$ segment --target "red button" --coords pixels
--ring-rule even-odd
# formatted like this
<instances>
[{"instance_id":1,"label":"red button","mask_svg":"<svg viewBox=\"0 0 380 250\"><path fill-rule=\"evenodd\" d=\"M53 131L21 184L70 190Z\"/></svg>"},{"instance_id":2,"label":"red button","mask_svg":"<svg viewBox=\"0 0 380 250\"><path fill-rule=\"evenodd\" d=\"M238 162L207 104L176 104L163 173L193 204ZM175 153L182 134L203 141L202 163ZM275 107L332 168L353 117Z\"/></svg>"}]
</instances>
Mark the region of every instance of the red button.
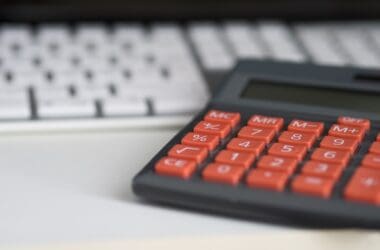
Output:
<instances>
[{"instance_id":1,"label":"red button","mask_svg":"<svg viewBox=\"0 0 380 250\"><path fill-rule=\"evenodd\" d=\"M298 132L288 131L286 131L282 133L278 140L282 143L292 144L303 145L307 147L307 148L311 148L314 142L316 137L315 134Z\"/></svg>"},{"instance_id":2,"label":"red button","mask_svg":"<svg viewBox=\"0 0 380 250\"><path fill-rule=\"evenodd\" d=\"M375 154L380 154L380 142L375 142L373 143L372 143L370 147L369 152Z\"/></svg>"},{"instance_id":3,"label":"red button","mask_svg":"<svg viewBox=\"0 0 380 250\"><path fill-rule=\"evenodd\" d=\"M358 126L364 128L365 130L369 130L371 125L371 124L370 120L361 118L358 118L346 116L340 116L337 121L339 124L351 126Z\"/></svg>"},{"instance_id":4,"label":"red button","mask_svg":"<svg viewBox=\"0 0 380 250\"><path fill-rule=\"evenodd\" d=\"M350 158L350 153L347 151L333 150L329 149L317 148L313 153L311 156L311 159L317 161L327 162L329 163L338 164L346 166Z\"/></svg>"},{"instance_id":5,"label":"red button","mask_svg":"<svg viewBox=\"0 0 380 250\"><path fill-rule=\"evenodd\" d=\"M285 187L288 177L288 175L284 173L278 172L266 171L268 170L253 169L248 175L246 181L248 186L254 188L261 188L274 190L279 191L283 191Z\"/></svg>"},{"instance_id":6,"label":"red button","mask_svg":"<svg viewBox=\"0 0 380 250\"><path fill-rule=\"evenodd\" d=\"M308 195L317 196L324 198L326 198L330 197L334 185L334 181L330 179L312 176L298 175L300 176L295 177L295 178L292 183L291 186L292 191L295 192Z\"/></svg>"},{"instance_id":7,"label":"red button","mask_svg":"<svg viewBox=\"0 0 380 250\"><path fill-rule=\"evenodd\" d=\"M155 170L157 174L164 175L178 177L185 179L187 179L191 177L191 175L195 172L196 168L196 162L191 160L187 160L170 157L164 157L155 164Z\"/></svg>"},{"instance_id":8,"label":"red button","mask_svg":"<svg viewBox=\"0 0 380 250\"><path fill-rule=\"evenodd\" d=\"M304 175L322 177L333 179L336 180L340 177L344 167L343 165L329 163L314 161L309 161L303 166L302 171Z\"/></svg>"},{"instance_id":9,"label":"red button","mask_svg":"<svg viewBox=\"0 0 380 250\"><path fill-rule=\"evenodd\" d=\"M313 133L314 134L318 137L322 134L324 128L324 124L321 122L317 122L298 120L292 120L288 127L288 130L293 131L309 133Z\"/></svg>"},{"instance_id":10,"label":"red button","mask_svg":"<svg viewBox=\"0 0 380 250\"><path fill-rule=\"evenodd\" d=\"M250 126L257 127L271 128L274 129L278 132L282 127L284 122L284 119L279 117L273 117L257 115L253 115L248 121L248 125Z\"/></svg>"},{"instance_id":11,"label":"red button","mask_svg":"<svg viewBox=\"0 0 380 250\"><path fill-rule=\"evenodd\" d=\"M370 203L380 205L380 171L378 170L359 167L350 180L345 189L344 192L345 199L358 202Z\"/></svg>"},{"instance_id":12,"label":"red button","mask_svg":"<svg viewBox=\"0 0 380 250\"><path fill-rule=\"evenodd\" d=\"M192 160L196 161L197 163L201 163L207 156L208 152L206 148L202 147L190 146L179 144L178 144L173 147L172 147L168 153L169 156L177 158Z\"/></svg>"},{"instance_id":13,"label":"red button","mask_svg":"<svg viewBox=\"0 0 380 250\"><path fill-rule=\"evenodd\" d=\"M292 174L296 168L298 163L297 159L274 156L267 155L262 157L261 157L256 166L260 169L272 171L277 171L284 172L288 174Z\"/></svg>"},{"instance_id":14,"label":"red button","mask_svg":"<svg viewBox=\"0 0 380 250\"><path fill-rule=\"evenodd\" d=\"M237 125L240 121L241 118L239 113L231 112L227 112L216 110L211 110L205 115L204 119L205 121L214 122L227 123L231 125L231 127L233 127Z\"/></svg>"},{"instance_id":15,"label":"red button","mask_svg":"<svg viewBox=\"0 0 380 250\"><path fill-rule=\"evenodd\" d=\"M360 140L362 140L364 136L366 131L364 128L351 126L335 124L333 125L332 125L328 133L331 136L339 137L352 138Z\"/></svg>"},{"instance_id":16,"label":"red button","mask_svg":"<svg viewBox=\"0 0 380 250\"><path fill-rule=\"evenodd\" d=\"M269 128L253 127L245 126L239 131L238 136L238 137L248 139L266 141L264 142L269 143L273 138L276 132L275 129Z\"/></svg>"},{"instance_id":17,"label":"red button","mask_svg":"<svg viewBox=\"0 0 380 250\"><path fill-rule=\"evenodd\" d=\"M269 148L268 153L271 155L279 156L296 158L300 162L304 157L307 151L307 147L305 146L299 145L295 145L280 143L275 143Z\"/></svg>"},{"instance_id":18,"label":"red button","mask_svg":"<svg viewBox=\"0 0 380 250\"><path fill-rule=\"evenodd\" d=\"M230 133L231 129L229 125L224 123L209 122L205 121L201 121L195 126L194 131L198 133L201 133L215 135L219 136L220 138L224 138Z\"/></svg>"},{"instance_id":19,"label":"red button","mask_svg":"<svg viewBox=\"0 0 380 250\"><path fill-rule=\"evenodd\" d=\"M219 163L229 164L241 166L248 169L253 162L255 158L254 154L237 151L225 150L223 150L216 156L215 161Z\"/></svg>"},{"instance_id":20,"label":"red button","mask_svg":"<svg viewBox=\"0 0 380 250\"><path fill-rule=\"evenodd\" d=\"M358 145L358 140L349 138L336 137L332 136L325 136L321 142L320 145L320 147L330 149L343 150L348 151L352 154L354 153Z\"/></svg>"},{"instance_id":21,"label":"red button","mask_svg":"<svg viewBox=\"0 0 380 250\"><path fill-rule=\"evenodd\" d=\"M376 140L379 141L380 141L380 132L377 136Z\"/></svg>"},{"instance_id":22,"label":"red button","mask_svg":"<svg viewBox=\"0 0 380 250\"><path fill-rule=\"evenodd\" d=\"M229 143L228 142L227 149L252 153L256 156L257 156L264 150L265 146L265 142L261 141L257 141L239 138L233 138Z\"/></svg>"},{"instance_id":23,"label":"red button","mask_svg":"<svg viewBox=\"0 0 380 250\"><path fill-rule=\"evenodd\" d=\"M189 133L182 139L181 143L186 145L195 146L202 146L207 148L210 150L211 150L215 149L219 142L219 137L214 135L210 135L195 133Z\"/></svg>"},{"instance_id":24,"label":"red button","mask_svg":"<svg viewBox=\"0 0 380 250\"><path fill-rule=\"evenodd\" d=\"M208 165L205 169L202 174L203 179L207 181L228 184L233 185L237 185L242 177L244 173L244 168L236 166L224 164L222 164L213 163Z\"/></svg>"},{"instance_id":25,"label":"red button","mask_svg":"<svg viewBox=\"0 0 380 250\"><path fill-rule=\"evenodd\" d=\"M380 155L370 154L366 154L361 163L363 166L364 167L368 167L378 169L380 169Z\"/></svg>"}]
</instances>

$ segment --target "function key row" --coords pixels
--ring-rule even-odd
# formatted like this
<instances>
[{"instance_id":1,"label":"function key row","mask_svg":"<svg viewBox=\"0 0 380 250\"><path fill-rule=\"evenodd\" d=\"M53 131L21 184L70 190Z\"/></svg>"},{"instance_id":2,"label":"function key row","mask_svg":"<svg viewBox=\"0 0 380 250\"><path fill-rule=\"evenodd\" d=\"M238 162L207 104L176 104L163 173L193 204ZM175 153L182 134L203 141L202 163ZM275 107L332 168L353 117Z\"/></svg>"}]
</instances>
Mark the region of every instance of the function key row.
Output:
<instances>
[{"instance_id":1,"label":"function key row","mask_svg":"<svg viewBox=\"0 0 380 250\"><path fill-rule=\"evenodd\" d=\"M329 128L327 136L321 137L325 128L324 122L308 121L294 119L288 125L286 130L282 131L285 123L283 118L258 115L253 115L237 132L237 136L228 141L225 148L217 152L212 162L203 169L201 175L205 181L236 185L245 177L245 181L248 187L261 188L282 191L290 180L290 187L293 192L328 198L331 194L333 188L363 139L370 126L370 120L347 117L339 117L336 123ZM203 120L196 124L193 130L185 135L179 144L170 149L167 157L162 158L155 166L155 171L159 174L175 176L185 179L190 178L211 152L239 125L241 118L240 113L211 110L205 115ZM370 152L362 161L369 166L377 166L379 170L380 156L376 156L380 151L380 135L379 142L375 142L371 147ZM310 160L303 164L298 173L294 176L298 166L310 151ZM312 149L315 142L320 139L319 147ZM344 195L348 200L355 200L349 195ZM276 141L272 142L276 136ZM174 169L171 173L169 169Z\"/></svg>"}]
</instances>

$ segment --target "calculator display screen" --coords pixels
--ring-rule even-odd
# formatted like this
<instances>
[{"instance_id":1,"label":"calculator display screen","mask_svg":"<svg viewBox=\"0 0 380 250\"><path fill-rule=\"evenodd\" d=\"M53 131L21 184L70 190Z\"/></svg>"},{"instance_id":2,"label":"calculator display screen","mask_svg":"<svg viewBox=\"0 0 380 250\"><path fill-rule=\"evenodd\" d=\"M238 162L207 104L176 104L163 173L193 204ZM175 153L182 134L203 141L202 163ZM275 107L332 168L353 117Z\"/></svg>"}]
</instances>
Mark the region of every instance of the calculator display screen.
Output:
<instances>
[{"instance_id":1,"label":"calculator display screen","mask_svg":"<svg viewBox=\"0 0 380 250\"><path fill-rule=\"evenodd\" d=\"M328 88L309 86L303 86L292 84L279 84L256 80L250 82L242 94L242 98L249 98L257 100L275 102L285 102L291 104L313 105L318 106L352 110L380 114L380 97L379 93L372 92L364 92L334 88Z\"/></svg>"}]
</instances>

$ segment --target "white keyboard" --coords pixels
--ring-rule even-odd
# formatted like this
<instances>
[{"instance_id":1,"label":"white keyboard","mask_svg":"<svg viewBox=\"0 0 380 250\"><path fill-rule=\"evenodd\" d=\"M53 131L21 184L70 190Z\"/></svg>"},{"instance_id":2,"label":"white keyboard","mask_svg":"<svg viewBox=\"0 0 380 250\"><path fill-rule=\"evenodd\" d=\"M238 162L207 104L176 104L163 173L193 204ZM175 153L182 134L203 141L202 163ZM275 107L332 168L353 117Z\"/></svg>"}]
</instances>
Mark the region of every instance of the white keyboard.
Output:
<instances>
[{"instance_id":1,"label":"white keyboard","mask_svg":"<svg viewBox=\"0 0 380 250\"><path fill-rule=\"evenodd\" d=\"M106 24L98 23L69 25L45 24L34 26L19 24L1 24L0 29L0 132L38 131L117 128L133 128L182 125L197 111L205 105L210 94L205 80L215 73L223 74L233 67L239 58L267 59L297 62L311 62L327 65L348 65L373 68L380 68L380 23L374 22L317 23L291 24L275 21L241 22L220 23L210 22L189 23L185 25L167 24L153 24L146 26L134 23Z\"/></svg>"}]
</instances>

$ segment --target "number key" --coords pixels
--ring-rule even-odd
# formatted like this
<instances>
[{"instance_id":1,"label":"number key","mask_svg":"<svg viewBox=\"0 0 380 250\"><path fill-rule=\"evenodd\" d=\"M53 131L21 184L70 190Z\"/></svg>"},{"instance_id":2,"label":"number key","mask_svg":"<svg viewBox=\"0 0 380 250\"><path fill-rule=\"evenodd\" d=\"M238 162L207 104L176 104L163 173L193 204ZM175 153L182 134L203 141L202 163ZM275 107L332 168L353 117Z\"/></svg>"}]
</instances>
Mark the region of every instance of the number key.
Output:
<instances>
[{"instance_id":1,"label":"number key","mask_svg":"<svg viewBox=\"0 0 380 250\"><path fill-rule=\"evenodd\" d=\"M307 151L307 147L306 146L298 145L293 145L281 143L274 143L269 149L268 153L271 155L279 156L296 158L300 162L304 157Z\"/></svg>"},{"instance_id":2,"label":"number key","mask_svg":"<svg viewBox=\"0 0 380 250\"><path fill-rule=\"evenodd\" d=\"M278 140L280 141L278 142L284 143L297 144L306 146L307 148L311 148L315 140L315 134L298 132L288 131L284 131L280 136Z\"/></svg>"},{"instance_id":3,"label":"number key","mask_svg":"<svg viewBox=\"0 0 380 250\"><path fill-rule=\"evenodd\" d=\"M245 126L239 131L238 136L238 137L248 139L266 141L264 142L269 143L273 138L276 132L275 129L270 128L266 128L256 127Z\"/></svg>"},{"instance_id":4,"label":"number key","mask_svg":"<svg viewBox=\"0 0 380 250\"><path fill-rule=\"evenodd\" d=\"M354 139L337 137L331 136L325 136L321 142L320 145L320 147L330 149L344 150L348 151L352 154L354 153L358 145L358 140Z\"/></svg>"},{"instance_id":5,"label":"number key","mask_svg":"<svg viewBox=\"0 0 380 250\"><path fill-rule=\"evenodd\" d=\"M237 165L242 166L245 168L249 168L249 167L255 159L255 155L254 154L236 151L227 150L223 150L216 156L215 160L216 162L221 163Z\"/></svg>"},{"instance_id":6,"label":"number key","mask_svg":"<svg viewBox=\"0 0 380 250\"><path fill-rule=\"evenodd\" d=\"M317 148L313 153L311 156L311 160L326 162L336 164L341 164L345 166L346 166L350 158L350 154L348 151L334 150L329 149Z\"/></svg>"},{"instance_id":7,"label":"number key","mask_svg":"<svg viewBox=\"0 0 380 250\"><path fill-rule=\"evenodd\" d=\"M296 159L290 158L281 157L275 156L268 155L261 157L257 164L257 168L265 170L274 171L280 171L289 174L293 173L298 163Z\"/></svg>"},{"instance_id":8,"label":"number key","mask_svg":"<svg viewBox=\"0 0 380 250\"><path fill-rule=\"evenodd\" d=\"M207 166L202 173L202 176L204 180L212 182L216 182L233 185L237 185L242 177L245 171L242 167L225 164L212 163L208 165Z\"/></svg>"},{"instance_id":9,"label":"number key","mask_svg":"<svg viewBox=\"0 0 380 250\"><path fill-rule=\"evenodd\" d=\"M252 153L256 156L257 156L264 150L265 146L265 142L263 141L257 141L239 138L234 138L228 143L227 148L228 149L238 151L242 151Z\"/></svg>"}]
</instances>

